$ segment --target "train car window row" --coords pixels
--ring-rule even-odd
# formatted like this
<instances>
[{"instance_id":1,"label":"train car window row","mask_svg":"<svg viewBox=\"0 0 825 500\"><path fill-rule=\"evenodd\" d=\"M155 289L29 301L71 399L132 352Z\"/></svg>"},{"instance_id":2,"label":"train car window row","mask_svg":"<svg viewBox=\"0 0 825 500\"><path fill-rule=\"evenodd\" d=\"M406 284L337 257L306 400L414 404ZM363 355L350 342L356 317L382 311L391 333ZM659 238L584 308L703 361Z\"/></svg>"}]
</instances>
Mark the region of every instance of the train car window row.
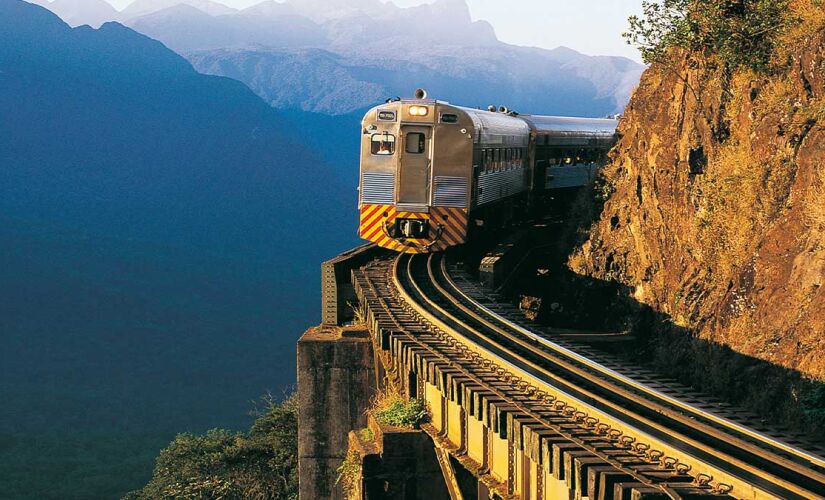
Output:
<instances>
[{"instance_id":1,"label":"train car window row","mask_svg":"<svg viewBox=\"0 0 825 500\"><path fill-rule=\"evenodd\" d=\"M484 173L503 171L523 167L524 151L519 148L484 148L481 154L481 169Z\"/></svg>"},{"instance_id":2,"label":"train car window row","mask_svg":"<svg viewBox=\"0 0 825 500\"><path fill-rule=\"evenodd\" d=\"M395 136L386 132L379 134L373 134L371 137L371 154L376 155L393 155L395 151Z\"/></svg>"},{"instance_id":3,"label":"train car window row","mask_svg":"<svg viewBox=\"0 0 825 500\"><path fill-rule=\"evenodd\" d=\"M582 148L577 149L573 148L548 148L537 148L536 153L536 158L537 164L546 164L549 166L558 166L582 164L590 164L601 163L606 160L606 151L602 149Z\"/></svg>"}]
</instances>

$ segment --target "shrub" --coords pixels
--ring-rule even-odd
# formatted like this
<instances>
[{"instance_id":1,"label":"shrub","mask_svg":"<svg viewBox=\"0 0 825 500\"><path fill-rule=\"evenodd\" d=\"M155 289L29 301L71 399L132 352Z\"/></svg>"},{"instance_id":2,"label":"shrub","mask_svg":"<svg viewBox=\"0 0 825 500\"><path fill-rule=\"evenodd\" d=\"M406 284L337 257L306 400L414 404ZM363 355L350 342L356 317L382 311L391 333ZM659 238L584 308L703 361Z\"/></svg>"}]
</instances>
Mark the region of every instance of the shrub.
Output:
<instances>
[{"instance_id":1,"label":"shrub","mask_svg":"<svg viewBox=\"0 0 825 500\"><path fill-rule=\"evenodd\" d=\"M335 485L341 484L348 498L351 497L356 490L358 481L361 474L361 470L360 457L357 452L351 450L347 455L345 459L337 469L338 474Z\"/></svg>"},{"instance_id":2,"label":"shrub","mask_svg":"<svg viewBox=\"0 0 825 500\"><path fill-rule=\"evenodd\" d=\"M790 25L789 0L664 0L660 2L643 1L644 16L632 16L629 20L629 31L623 35L629 43L638 47L647 63L666 63L672 48L680 48L692 52L715 55L730 69L745 67L758 71L767 70L774 49L781 34Z\"/></svg>"},{"instance_id":3,"label":"shrub","mask_svg":"<svg viewBox=\"0 0 825 500\"><path fill-rule=\"evenodd\" d=\"M811 424L821 429L825 429L825 384L813 382L803 393L801 399L801 406L804 414Z\"/></svg>"},{"instance_id":4,"label":"shrub","mask_svg":"<svg viewBox=\"0 0 825 500\"><path fill-rule=\"evenodd\" d=\"M416 428L428 418L426 407L423 401L416 399L405 400L401 395L390 391L386 391L379 394L377 398L373 401L373 414L377 421L384 424L399 427Z\"/></svg>"},{"instance_id":5,"label":"shrub","mask_svg":"<svg viewBox=\"0 0 825 500\"><path fill-rule=\"evenodd\" d=\"M292 397L279 405L268 397L263 399L264 407L248 433L237 433L219 429L210 430L205 435L179 434L167 448L161 451L151 480L143 489L129 494L125 499L134 500L167 498L210 499L276 498L297 499L298 484L297 469L297 405Z\"/></svg>"}]
</instances>

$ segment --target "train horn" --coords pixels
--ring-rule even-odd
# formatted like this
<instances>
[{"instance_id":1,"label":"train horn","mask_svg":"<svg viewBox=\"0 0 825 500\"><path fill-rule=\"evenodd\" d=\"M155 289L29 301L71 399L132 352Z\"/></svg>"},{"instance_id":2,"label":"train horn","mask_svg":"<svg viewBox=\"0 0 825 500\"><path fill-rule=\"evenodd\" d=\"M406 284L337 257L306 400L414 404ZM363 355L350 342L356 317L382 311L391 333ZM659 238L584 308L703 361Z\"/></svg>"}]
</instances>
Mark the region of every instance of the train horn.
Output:
<instances>
[{"instance_id":1,"label":"train horn","mask_svg":"<svg viewBox=\"0 0 825 500\"><path fill-rule=\"evenodd\" d=\"M499 112L501 113L508 114L509 112L509 108L505 106L500 106L499 108Z\"/></svg>"},{"instance_id":2,"label":"train horn","mask_svg":"<svg viewBox=\"0 0 825 500\"><path fill-rule=\"evenodd\" d=\"M422 88L419 88L415 90L414 95L416 99L422 100L427 98L428 94L426 90Z\"/></svg>"}]
</instances>

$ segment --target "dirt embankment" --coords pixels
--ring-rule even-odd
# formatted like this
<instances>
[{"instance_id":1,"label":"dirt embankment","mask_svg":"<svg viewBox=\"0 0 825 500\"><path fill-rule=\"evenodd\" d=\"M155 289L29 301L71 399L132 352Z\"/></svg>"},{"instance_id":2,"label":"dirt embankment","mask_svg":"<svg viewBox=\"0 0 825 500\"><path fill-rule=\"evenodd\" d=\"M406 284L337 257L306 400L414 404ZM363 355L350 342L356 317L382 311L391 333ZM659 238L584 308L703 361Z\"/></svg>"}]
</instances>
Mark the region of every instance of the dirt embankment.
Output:
<instances>
[{"instance_id":1,"label":"dirt embankment","mask_svg":"<svg viewBox=\"0 0 825 500\"><path fill-rule=\"evenodd\" d=\"M674 64L652 66L644 75L620 125L621 138L603 180L608 199L583 244L568 259L569 268L580 277L623 284L627 301L637 306L629 322L644 339L642 355L662 368L695 385L789 422L825 422L825 183L825 11L803 13L803 21L786 34L775 55L773 69L765 75L746 70L726 71L712 59L683 53Z\"/></svg>"}]
</instances>

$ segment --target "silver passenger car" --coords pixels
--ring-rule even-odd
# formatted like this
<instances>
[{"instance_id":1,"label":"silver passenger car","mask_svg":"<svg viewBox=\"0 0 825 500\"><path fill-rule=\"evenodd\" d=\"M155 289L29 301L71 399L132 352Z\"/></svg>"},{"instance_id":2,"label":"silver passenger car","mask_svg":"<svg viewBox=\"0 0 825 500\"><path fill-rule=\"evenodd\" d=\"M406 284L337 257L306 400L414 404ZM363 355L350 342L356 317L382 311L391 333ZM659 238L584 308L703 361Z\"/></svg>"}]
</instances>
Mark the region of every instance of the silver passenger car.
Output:
<instances>
[{"instance_id":1,"label":"silver passenger car","mask_svg":"<svg viewBox=\"0 0 825 500\"><path fill-rule=\"evenodd\" d=\"M361 170L359 187L360 237L386 248L411 253L438 251L467 242L470 225L494 224L512 218L520 207L528 205L546 190L585 185L605 161L607 152L615 142L616 120L517 115L506 110L481 110L462 107L428 98L420 89L415 98L391 101L370 110L362 121Z\"/></svg>"}]
</instances>

